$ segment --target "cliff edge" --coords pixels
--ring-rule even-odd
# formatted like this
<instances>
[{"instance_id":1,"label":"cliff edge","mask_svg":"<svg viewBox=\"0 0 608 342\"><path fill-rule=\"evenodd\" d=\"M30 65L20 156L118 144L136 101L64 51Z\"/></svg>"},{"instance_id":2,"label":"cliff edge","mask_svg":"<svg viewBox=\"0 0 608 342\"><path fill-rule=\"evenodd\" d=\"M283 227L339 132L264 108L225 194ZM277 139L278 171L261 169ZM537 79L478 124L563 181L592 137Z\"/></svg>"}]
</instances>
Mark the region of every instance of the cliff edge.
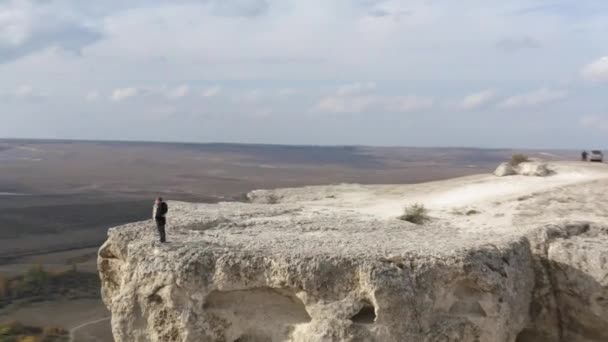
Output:
<instances>
[{"instance_id":1,"label":"cliff edge","mask_svg":"<svg viewBox=\"0 0 608 342\"><path fill-rule=\"evenodd\" d=\"M225 342L384 341L591 342L608 341L608 203L605 189L608 185L608 165L563 162L550 165L551 174L546 177L481 175L415 185L342 185L254 191L248 195L252 203L197 204L170 202L167 244L156 244L153 222L140 222L110 229L106 243L100 249L98 258L103 299L112 313L112 327L116 341L210 341ZM421 203L429 210L430 220L421 226L397 219L406 205Z\"/></svg>"}]
</instances>

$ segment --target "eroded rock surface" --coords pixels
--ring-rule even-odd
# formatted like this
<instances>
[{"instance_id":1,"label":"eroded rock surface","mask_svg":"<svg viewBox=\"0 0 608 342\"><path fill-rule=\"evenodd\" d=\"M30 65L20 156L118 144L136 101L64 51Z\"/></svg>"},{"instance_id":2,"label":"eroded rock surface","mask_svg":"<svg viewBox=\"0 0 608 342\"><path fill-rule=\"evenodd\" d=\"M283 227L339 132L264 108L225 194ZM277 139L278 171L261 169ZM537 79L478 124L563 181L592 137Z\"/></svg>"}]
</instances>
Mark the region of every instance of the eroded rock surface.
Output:
<instances>
[{"instance_id":1,"label":"eroded rock surface","mask_svg":"<svg viewBox=\"0 0 608 342\"><path fill-rule=\"evenodd\" d=\"M511 163L507 162L503 162L498 166L494 172L495 176L501 177L515 175L517 174L517 172Z\"/></svg>"},{"instance_id":2,"label":"eroded rock surface","mask_svg":"<svg viewBox=\"0 0 608 342\"><path fill-rule=\"evenodd\" d=\"M516 170L517 174L526 176L530 176L545 177L551 174L551 170L546 163L540 162L524 162L517 165Z\"/></svg>"},{"instance_id":3,"label":"eroded rock surface","mask_svg":"<svg viewBox=\"0 0 608 342\"><path fill-rule=\"evenodd\" d=\"M536 284L530 309L531 316L529 325L520 335L518 342L551 341L570 341L575 342L608 341L608 306L605 300L608 289L608 229L604 226L579 222L560 225L550 225L534 232L530 238L534 242L533 251L535 259L535 280Z\"/></svg>"},{"instance_id":4,"label":"eroded rock surface","mask_svg":"<svg viewBox=\"0 0 608 342\"><path fill-rule=\"evenodd\" d=\"M546 163L540 162L524 162L514 166L510 162L505 162L500 164L494 172L494 175L501 177L507 176L518 175L528 176L545 177L551 174L552 170L548 166Z\"/></svg>"},{"instance_id":5,"label":"eroded rock surface","mask_svg":"<svg viewBox=\"0 0 608 342\"><path fill-rule=\"evenodd\" d=\"M254 203L195 204L170 202L169 244L156 244L152 222L139 222L111 229L98 255L103 299L111 311L113 332L117 341L294 341L419 341L592 342L607 341L608 297L608 233L601 210L590 209L585 215L589 222L575 221L581 202L606 200L602 191L593 190L608 185L608 172L601 166L555 165L556 174L545 178L477 176L420 185L378 186L345 185L255 192L249 195ZM433 220L423 227L398 220L402 207L415 201L427 205ZM532 210L532 206L555 200L556 204Z\"/></svg>"}]
</instances>

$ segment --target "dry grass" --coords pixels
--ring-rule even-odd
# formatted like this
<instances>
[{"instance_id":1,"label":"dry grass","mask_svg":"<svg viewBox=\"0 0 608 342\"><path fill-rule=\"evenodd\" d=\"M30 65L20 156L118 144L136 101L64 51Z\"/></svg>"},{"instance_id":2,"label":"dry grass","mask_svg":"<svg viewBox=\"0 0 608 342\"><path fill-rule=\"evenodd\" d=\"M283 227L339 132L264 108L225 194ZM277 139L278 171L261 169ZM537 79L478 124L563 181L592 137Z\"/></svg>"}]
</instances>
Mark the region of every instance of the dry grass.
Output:
<instances>
[{"instance_id":1,"label":"dry grass","mask_svg":"<svg viewBox=\"0 0 608 342\"><path fill-rule=\"evenodd\" d=\"M10 321L0 324L0 341L4 342L5 341L10 342L14 341L19 342L62 342L67 340L68 333L65 329L57 327L37 327L27 326L17 321Z\"/></svg>"},{"instance_id":2,"label":"dry grass","mask_svg":"<svg viewBox=\"0 0 608 342\"><path fill-rule=\"evenodd\" d=\"M5 276L1 275L0 279L2 287L2 296L0 296L0 309L14 302L29 300L28 301L50 300L57 298L67 298L71 299L84 298L98 298L100 285L97 274L80 272L75 269L59 272L50 272L46 270L40 265L31 266L24 274L9 279Z\"/></svg>"},{"instance_id":3,"label":"dry grass","mask_svg":"<svg viewBox=\"0 0 608 342\"><path fill-rule=\"evenodd\" d=\"M529 156L527 156L523 154L513 154L509 163L513 166L516 166L522 163L530 161L528 157Z\"/></svg>"},{"instance_id":4,"label":"dry grass","mask_svg":"<svg viewBox=\"0 0 608 342\"><path fill-rule=\"evenodd\" d=\"M275 194L270 194L267 198L267 204L278 204L280 202L279 197Z\"/></svg>"},{"instance_id":5,"label":"dry grass","mask_svg":"<svg viewBox=\"0 0 608 342\"><path fill-rule=\"evenodd\" d=\"M426 209L424 205L417 203L406 207L403 214L398 218L401 220L410 222L416 224L422 224L430 220L430 218L428 215L428 209Z\"/></svg>"}]
</instances>

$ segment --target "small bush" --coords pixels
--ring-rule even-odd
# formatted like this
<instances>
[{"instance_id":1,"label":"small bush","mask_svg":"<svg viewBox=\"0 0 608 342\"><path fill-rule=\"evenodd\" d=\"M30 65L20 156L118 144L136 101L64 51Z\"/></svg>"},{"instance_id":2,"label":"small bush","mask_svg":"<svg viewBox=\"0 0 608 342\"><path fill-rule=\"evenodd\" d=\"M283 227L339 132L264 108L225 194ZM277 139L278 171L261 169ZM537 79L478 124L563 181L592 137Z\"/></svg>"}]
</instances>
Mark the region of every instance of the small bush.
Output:
<instances>
[{"instance_id":1,"label":"small bush","mask_svg":"<svg viewBox=\"0 0 608 342\"><path fill-rule=\"evenodd\" d=\"M481 212L475 209L471 209L467 211L466 214L468 216L479 214L481 213Z\"/></svg>"},{"instance_id":2,"label":"small bush","mask_svg":"<svg viewBox=\"0 0 608 342\"><path fill-rule=\"evenodd\" d=\"M267 198L267 204L278 204L280 200L279 201L279 197L275 194L269 194Z\"/></svg>"},{"instance_id":3,"label":"small bush","mask_svg":"<svg viewBox=\"0 0 608 342\"><path fill-rule=\"evenodd\" d=\"M416 224L422 224L425 222L430 220L430 217L428 215L428 210L421 204L412 204L414 205L407 206L404 211L403 215L399 216L399 219L410 222Z\"/></svg>"},{"instance_id":4,"label":"small bush","mask_svg":"<svg viewBox=\"0 0 608 342\"><path fill-rule=\"evenodd\" d=\"M52 274L43 269L43 267L39 265L35 265L28 269L21 279L16 279L11 286L15 296L19 298L37 296L48 294L50 292L52 283Z\"/></svg>"},{"instance_id":5,"label":"small bush","mask_svg":"<svg viewBox=\"0 0 608 342\"><path fill-rule=\"evenodd\" d=\"M43 328L32 326L26 326L16 321L12 321L10 322L0 323L0 342L66 342L68 335L68 331L59 327L49 327Z\"/></svg>"},{"instance_id":6,"label":"small bush","mask_svg":"<svg viewBox=\"0 0 608 342\"><path fill-rule=\"evenodd\" d=\"M1 273L0 274L0 300L2 300L8 297L9 296L9 292L10 286L9 280L6 276Z\"/></svg>"},{"instance_id":7,"label":"small bush","mask_svg":"<svg viewBox=\"0 0 608 342\"><path fill-rule=\"evenodd\" d=\"M44 270L41 266L37 265L30 268L25 274L16 276L10 279L0 276L0 308L15 300L21 300L36 301L47 300L52 297L68 296L71 298L97 298L99 295L99 279L97 274L78 271L73 268L68 270L57 272L51 272Z\"/></svg>"},{"instance_id":8,"label":"small bush","mask_svg":"<svg viewBox=\"0 0 608 342\"><path fill-rule=\"evenodd\" d=\"M37 336L29 335L27 336L23 336L21 337L16 341L21 342L41 342L41 338Z\"/></svg>"},{"instance_id":9,"label":"small bush","mask_svg":"<svg viewBox=\"0 0 608 342\"><path fill-rule=\"evenodd\" d=\"M522 163L530 161L528 157L526 155L522 154L513 154L509 163L513 166L517 166Z\"/></svg>"},{"instance_id":10,"label":"small bush","mask_svg":"<svg viewBox=\"0 0 608 342\"><path fill-rule=\"evenodd\" d=\"M25 329L23 325L20 323L16 321L8 321L10 322L5 322L0 324L0 337L2 337L16 335L24 333Z\"/></svg>"},{"instance_id":11,"label":"small bush","mask_svg":"<svg viewBox=\"0 0 608 342\"><path fill-rule=\"evenodd\" d=\"M43 330L42 335L45 337L59 337L67 335L68 333L65 329L58 327L44 327Z\"/></svg>"}]
</instances>

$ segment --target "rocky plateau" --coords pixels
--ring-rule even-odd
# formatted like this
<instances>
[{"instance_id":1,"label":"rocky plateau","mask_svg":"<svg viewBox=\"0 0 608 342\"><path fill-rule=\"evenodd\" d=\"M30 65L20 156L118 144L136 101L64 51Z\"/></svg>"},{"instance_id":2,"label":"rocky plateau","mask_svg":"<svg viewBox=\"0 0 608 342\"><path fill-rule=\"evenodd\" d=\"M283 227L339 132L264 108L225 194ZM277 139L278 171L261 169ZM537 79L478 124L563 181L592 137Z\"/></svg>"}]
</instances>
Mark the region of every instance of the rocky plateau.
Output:
<instances>
[{"instance_id":1,"label":"rocky plateau","mask_svg":"<svg viewBox=\"0 0 608 342\"><path fill-rule=\"evenodd\" d=\"M545 167L552 172L537 174L535 165L519 169L532 171L500 177L488 174L414 185L366 185L350 184L256 191L249 194L249 203L198 204L169 201L168 244L157 244L153 221L144 221L111 228L98 256L103 299L112 314L112 328L116 342L172 341L255 342L371 341L386 342L608 342L608 165L558 161ZM419 203L427 207L430 220L418 225L398 219L406 206Z\"/></svg>"}]
</instances>

